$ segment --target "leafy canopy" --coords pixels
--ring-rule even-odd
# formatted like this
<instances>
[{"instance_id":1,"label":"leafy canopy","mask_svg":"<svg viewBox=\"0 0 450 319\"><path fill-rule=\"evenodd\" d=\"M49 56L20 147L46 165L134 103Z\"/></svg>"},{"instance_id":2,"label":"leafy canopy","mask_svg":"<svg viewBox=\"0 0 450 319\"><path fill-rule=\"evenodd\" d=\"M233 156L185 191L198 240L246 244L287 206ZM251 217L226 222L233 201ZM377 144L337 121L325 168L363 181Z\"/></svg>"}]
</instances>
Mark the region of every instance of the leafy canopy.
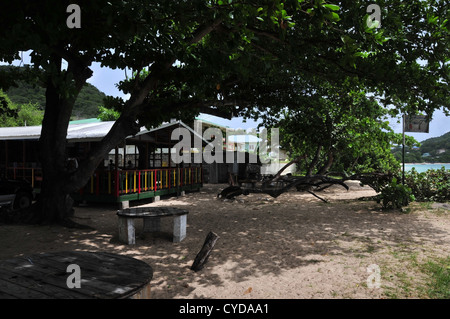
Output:
<instances>
[{"instance_id":1,"label":"leafy canopy","mask_svg":"<svg viewBox=\"0 0 450 319\"><path fill-rule=\"evenodd\" d=\"M125 136L136 133L140 125L154 126L171 118L191 119L201 111L224 116L239 116L260 118L268 123L288 110L287 115L310 120L296 134L305 140L311 139L311 145L320 138L328 153L345 150L358 157L369 139L375 135L380 142L377 147L381 150L386 145L385 124L378 119L387 113L379 108L383 106L392 113L423 111L431 115L436 108L450 109L449 80L448 6L441 1L429 0L393 1L378 1L382 19L381 28L368 28L367 2L346 0L329 3L323 0L271 1L194 1L173 2L150 0L78 1L81 11L81 28L69 29L66 24L68 1L47 1L34 2L7 2L0 13L0 58L10 63L22 51L32 50L32 67L27 74L38 79L47 88L43 135L49 134L48 143L62 144L74 104L88 78L92 76L91 66L94 61L111 68L131 68L134 75L118 84L119 88L130 95L129 101L108 97L104 106L121 114L107 138L87 157L93 159L79 165L83 174L92 173L95 163ZM0 82L2 86L10 85L14 78L6 74ZM58 149L58 156L62 162L64 152Z\"/></svg>"},{"instance_id":2,"label":"leafy canopy","mask_svg":"<svg viewBox=\"0 0 450 319\"><path fill-rule=\"evenodd\" d=\"M143 122L159 122L174 115L195 113L212 105L226 115L250 115L252 109L257 108L259 113L269 109L276 115L282 107L288 107L301 92L292 86L298 77L306 84L310 81L326 80L332 85L340 83L343 74L350 76L365 87L366 91L381 96L385 105L395 105L394 111L426 111L431 114L434 109L449 106L448 77L448 8L440 1L379 1L382 19L382 29L369 29L366 24L366 1L337 1L332 4L322 1L191 1L187 2L135 1L117 1L79 1L82 12L80 29L68 29L66 25L66 9L70 1L45 1L25 3L8 2L2 12L1 26L3 31L12 26L7 37L2 37L1 56L6 62L18 57L19 51L32 50L32 63L46 72L67 96L74 94L73 82L77 72L82 79L90 76L88 68L93 61L112 68L131 68L137 75L121 83L119 87L132 96L128 102L110 98L108 106L139 116ZM67 71L58 73L49 57L55 55L63 58L68 64Z\"/></svg>"}]
</instances>

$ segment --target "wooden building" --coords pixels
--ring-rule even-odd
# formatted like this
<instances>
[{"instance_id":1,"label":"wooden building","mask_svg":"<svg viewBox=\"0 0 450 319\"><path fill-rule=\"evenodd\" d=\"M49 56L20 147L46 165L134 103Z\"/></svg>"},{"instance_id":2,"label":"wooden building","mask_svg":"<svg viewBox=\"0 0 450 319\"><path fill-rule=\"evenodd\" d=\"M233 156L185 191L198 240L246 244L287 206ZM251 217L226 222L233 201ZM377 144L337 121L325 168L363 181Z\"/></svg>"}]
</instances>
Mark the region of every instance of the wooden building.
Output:
<instances>
[{"instance_id":1,"label":"wooden building","mask_svg":"<svg viewBox=\"0 0 450 319\"><path fill-rule=\"evenodd\" d=\"M121 144L116 146L103 161L85 186L72 196L76 201L99 202L124 202L155 197L168 194L177 194L187 191L199 190L203 184L203 171L202 164L187 163L175 164L172 159L173 146L179 142L171 139L171 134L174 129L181 127L188 129L192 135L201 138L203 147L207 142L182 121L173 121L149 130L143 127L137 135L127 137ZM29 181L38 194L42 180L42 172L39 161L39 142L41 126L31 127L16 127L0 128L0 175L5 178L12 179L23 179ZM88 154L90 148L100 141L110 131L114 121L101 122L95 119L90 121L81 121L71 122L68 129L67 139L68 145L67 156L74 165Z\"/></svg>"}]
</instances>

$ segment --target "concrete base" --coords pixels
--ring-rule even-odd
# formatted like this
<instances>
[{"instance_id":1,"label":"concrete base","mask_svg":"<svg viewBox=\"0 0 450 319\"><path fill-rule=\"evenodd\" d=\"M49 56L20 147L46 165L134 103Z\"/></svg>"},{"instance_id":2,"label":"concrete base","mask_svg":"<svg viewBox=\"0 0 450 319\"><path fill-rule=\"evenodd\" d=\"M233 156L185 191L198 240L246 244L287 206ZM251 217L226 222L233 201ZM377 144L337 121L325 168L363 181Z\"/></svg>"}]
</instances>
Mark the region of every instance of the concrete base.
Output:
<instances>
[{"instance_id":1,"label":"concrete base","mask_svg":"<svg viewBox=\"0 0 450 319\"><path fill-rule=\"evenodd\" d=\"M184 239L186 238L187 215L181 215L179 216L175 216L174 218L173 231L173 242L180 242Z\"/></svg>"},{"instance_id":2,"label":"concrete base","mask_svg":"<svg viewBox=\"0 0 450 319\"><path fill-rule=\"evenodd\" d=\"M121 202L120 203L120 209L125 209L130 207L129 205L129 201L123 201Z\"/></svg>"},{"instance_id":3,"label":"concrete base","mask_svg":"<svg viewBox=\"0 0 450 319\"><path fill-rule=\"evenodd\" d=\"M143 232L161 232L161 218L166 217L173 216L173 242L177 243L183 241L186 237L187 217L188 211L179 209L171 208L159 209L155 207L152 213L151 208L132 208L126 209L126 212L122 211L117 212L118 217L119 239L122 242L131 245L136 243L135 237L136 233L134 220L137 218L143 218Z\"/></svg>"},{"instance_id":4,"label":"concrete base","mask_svg":"<svg viewBox=\"0 0 450 319\"><path fill-rule=\"evenodd\" d=\"M128 218L119 216L118 222L119 234L119 240L124 243L126 243L129 245L135 244L135 230L134 219L132 218Z\"/></svg>"}]
</instances>

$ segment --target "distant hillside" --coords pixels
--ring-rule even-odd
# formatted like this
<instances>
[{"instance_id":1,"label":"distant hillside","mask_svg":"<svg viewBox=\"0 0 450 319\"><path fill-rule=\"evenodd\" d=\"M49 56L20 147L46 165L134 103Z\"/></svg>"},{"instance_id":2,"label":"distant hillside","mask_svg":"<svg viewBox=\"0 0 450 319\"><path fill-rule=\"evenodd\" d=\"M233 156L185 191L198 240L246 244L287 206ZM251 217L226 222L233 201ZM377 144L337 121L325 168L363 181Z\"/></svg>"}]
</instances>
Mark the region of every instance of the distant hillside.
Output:
<instances>
[{"instance_id":1,"label":"distant hillside","mask_svg":"<svg viewBox=\"0 0 450 319\"><path fill-rule=\"evenodd\" d=\"M99 91L96 87L88 83L87 83L80 93L75 103L72 116L73 120L89 118L95 118L99 114L98 107L104 104L103 100L106 96L103 92ZM19 105L29 103L29 102L38 104L41 109L45 109L45 92L44 88L36 86L23 82L19 82L17 87L12 87L7 90L6 93L12 102Z\"/></svg>"},{"instance_id":2,"label":"distant hillside","mask_svg":"<svg viewBox=\"0 0 450 319\"><path fill-rule=\"evenodd\" d=\"M435 163L450 163L450 131L442 136L428 139L421 142L421 146L413 149L405 148L405 163L420 163L424 162ZM400 161L402 160L402 147L396 147L393 151L395 157Z\"/></svg>"}]
</instances>

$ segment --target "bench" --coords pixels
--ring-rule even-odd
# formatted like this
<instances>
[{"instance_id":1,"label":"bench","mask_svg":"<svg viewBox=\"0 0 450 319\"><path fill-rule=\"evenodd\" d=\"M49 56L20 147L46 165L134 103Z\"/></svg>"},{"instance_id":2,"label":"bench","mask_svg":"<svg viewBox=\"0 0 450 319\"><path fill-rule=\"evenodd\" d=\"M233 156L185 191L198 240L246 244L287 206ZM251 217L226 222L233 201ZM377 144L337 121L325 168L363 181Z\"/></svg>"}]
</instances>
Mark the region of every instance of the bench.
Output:
<instances>
[{"instance_id":1,"label":"bench","mask_svg":"<svg viewBox=\"0 0 450 319\"><path fill-rule=\"evenodd\" d=\"M119 232L119 240L122 242L130 245L135 243L135 225L134 220L137 218L143 218L143 232L155 232L160 231L160 218L170 216L174 217L173 228L173 242L181 242L186 236L186 228L188 211L187 210L171 207L139 207L137 208L128 208L117 211Z\"/></svg>"}]
</instances>

